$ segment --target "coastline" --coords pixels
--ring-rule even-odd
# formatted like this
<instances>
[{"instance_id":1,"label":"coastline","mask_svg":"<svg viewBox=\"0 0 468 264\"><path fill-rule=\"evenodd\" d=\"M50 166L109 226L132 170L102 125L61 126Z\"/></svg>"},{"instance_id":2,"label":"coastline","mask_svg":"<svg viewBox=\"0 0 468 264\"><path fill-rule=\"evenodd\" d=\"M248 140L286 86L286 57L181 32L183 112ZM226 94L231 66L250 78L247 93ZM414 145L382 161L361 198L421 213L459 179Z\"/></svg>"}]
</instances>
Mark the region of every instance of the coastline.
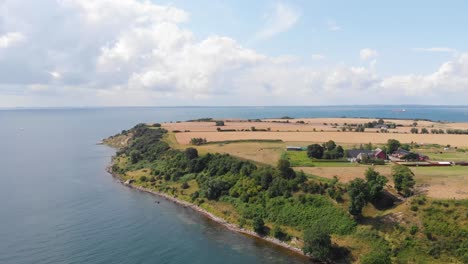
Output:
<instances>
[{"instance_id":1,"label":"coastline","mask_svg":"<svg viewBox=\"0 0 468 264\"><path fill-rule=\"evenodd\" d=\"M301 256L309 258L311 256L305 255L301 249L290 245L278 239L268 236L261 236L253 231L238 227L237 225L230 223L224 219L215 215L196 205L179 199L164 193L159 192L142 187L124 183L119 175L112 172L111 169L112 164L106 168L106 171L119 181L123 185L132 189L135 189L139 191L149 193L153 195L158 196L167 200L173 202L186 208L189 208L213 221L232 231L253 237L261 240L266 241L275 245L281 247Z\"/></svg>"}]
</instances>

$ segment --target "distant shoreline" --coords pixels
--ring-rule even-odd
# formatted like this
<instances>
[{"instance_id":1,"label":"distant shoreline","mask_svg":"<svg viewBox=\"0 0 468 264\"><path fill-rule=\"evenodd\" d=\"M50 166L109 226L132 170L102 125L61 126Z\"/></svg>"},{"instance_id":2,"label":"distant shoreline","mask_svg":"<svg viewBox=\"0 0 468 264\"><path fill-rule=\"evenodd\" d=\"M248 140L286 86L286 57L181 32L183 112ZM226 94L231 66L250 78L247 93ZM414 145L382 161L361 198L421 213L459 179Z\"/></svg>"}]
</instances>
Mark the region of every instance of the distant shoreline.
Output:
<instances>
[{"instance_id":1,"label":"distant shoreline","mask_svg":"<svg viewBox=\"0 0 468 264\"><path fill-rule=\"evenodd\" d=\"M123 185L129 188L148 193L157 196L161 197L169 201L171 201L186 208L189 208L193 210L207 218L215 222L232 231L246 235L252 237L266 241L280 247L288 250L303 257L309 258L309 256L305 255L301 249L290 245L282 241L272 237L266 236L261 236L253 231L238 227L237 225L230 223L224 219L220 217L216 216L202 208L196 205L179 199L164 193L159 192L142 187L129 184L127 184L121 179L120 175L113 173L111 169L112 164L105 169L110 174L116 179Z\"/></svg>"}]
</instances>

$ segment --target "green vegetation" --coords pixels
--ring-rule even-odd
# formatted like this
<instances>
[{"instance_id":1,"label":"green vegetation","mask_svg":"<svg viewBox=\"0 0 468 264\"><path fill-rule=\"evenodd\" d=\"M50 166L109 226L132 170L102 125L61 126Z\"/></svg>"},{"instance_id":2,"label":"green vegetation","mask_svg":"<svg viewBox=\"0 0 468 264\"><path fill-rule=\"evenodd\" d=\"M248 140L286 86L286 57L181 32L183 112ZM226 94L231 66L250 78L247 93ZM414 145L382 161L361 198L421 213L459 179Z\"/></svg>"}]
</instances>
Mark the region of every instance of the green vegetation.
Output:
<instances>
[{"instance_id":1,"label":"green vegetation","mask_svg":"<svg viewBox=\"0 0 468 264\"><path fill-rule=\"evenodd\" d=\"M191 140L191 144L194 145L198 146L201 145L208 143L206 142L208 141L204 138L192 138Z\"/></svg>"},{"instance_id":2,"label":"green vegetation","mask_svg":"<svg viewBox=\"0 0 468 264\"><path fill-rule=\"evenodd\" d=\"M357 178L350 182L348 188L348 192L351 200L349 208L349 213L355 216L360 216L364 207L369 201L373 201L377 199L382 192L385 185L388 180L378 172L373 169L375 168L369 167L365 173L366 181L362 180L364 179Z\"/></svg>"},{"instance_id":3,"label":"green vegetation","mask_svg":"<svg viewBox=\"0 0 468 264\"><path fill-rule=\"evenodd\" d=\"M339 159L344 157L344 150L341 146L337 146L335 142L331 140L329 140L329 141L322 144L323 145L315 144L309 145L307 148L307 154L309 158L314 159Z\"/></svg>"},{"instance_id":4,"label":"green vegetation","mask_svg":"<svg viewBox=\"0 0 468 264\"><path fill-rule=\"evenodd\" d=\"M319 159L311 159L307 156L307 152L303 151L288 151L283 153L282 158L290 161L292 167L350 167L359 166L356 164L351 163L344 159L331 160Z\"/></svg>"},{"instance_id":5,"label":"green vegetation","mask_svg":"<svg viewBox=\"0 0 468 264\"><path fill-rule=\"evenodd\" d=\"M230 214L236 215L239 223L241 218L244 225L250 225L254 231L260 234L267 234L272 225L289 227L284 231L275 230L275 235L285 238L290 236L287 232L297 233L317 225L330 234L344 235L353 232L356 223L344 210L334 205L334 201L343 195L344 189L339 187L336 182L332 184L309 181L303 172L297 173L292 169L288 160L280 159L276 167L266 166L261 168L249 161L244 161L225 154L214 154L198 155L198 151L192 147L182 151L168 148L167 144L161 140L165 132L161 129L150 129L143 125L138 125L132 129L135 136L131 144L119 151L116 158L130 161L123 164L116 163L113 167L113 171L124 175L133 171L150 168L155 181L150 183L145 175L145 180L139 179L138 184L174 195L185 195L191 202L208 206L215 206L223 204L232 208ZM133 159L131 153L138 153L137 158Z\"/></svg>"},{"instance_id":6,"label":"green vegetation","mask_svg":"<svg viewBox=\"0 0 468 264\"><path fill-rule=\"evenodd\" d=\"M393 139L389 139L387 143L386 149L387 147L387 153L392 153L399 149L401 145L401 143L397 140Z\"/></svg>"},{"instance_id":7,"label":"green vegetation","mask_svg":"<svg viewBox=\"0 0 468 264\"><path fill-rule=\"evenodd\" d=\"M414 175L414 174L408 167L400 165L394 165L392 168L392 172L391 172L394 182L395 189L402 194L407 197L411 195L413 192L413 188L415 184Z\"/></svg>"},{"instance_id":8,"label":"green vegetation","mask_svg":"<svg viewBox=\"0 0 468 264\"><path fill-rule=\"evenodd\" d=\"M324 230L317 226L307 228L304 232L304 243L303 252L311 255L318 260L325 261L329 258L332 246L330 234Z\"/></svg>"},{"instance_id":9,"label":"green vegetation","mask_svg":"<svg viewBox=\"0 0 468 264\"><path fill-rule=\"evenodd\" d=\"M275 166L263 166L225 154L214 154L199 150L209 146L183 149L172 149L163 139L167 138L165 130L140 124L125 132L128 145L117 152L112 170L124 180L132 180L133 184L170 195L197 205L229 222L254 231L262 235L270 235L294 246L300 247L315 258L322 261L333 261L339 250L340 260L355 261L362 263L468 263L468 200L437 200L414 195L396 207L377 209L374 205L389 194L384 189L387 180L375 170L366 166L334 161L310 159L305 152L286 152ZM356 179L347 184L340 183L337 178L326 180L306 176L303 172L296 172L290 167L307 162L312 166L356 166L367 168L364 179ZM446 170L462 177L467 174L463 167L435 168L416 167L411 169L402 166L391 169L396 189L404 195L411 194L414 183L411 171L432 173L437 176ZM387 149L402 147L400 142L388 141ZM328 142L323 146L324 152L339 147Z\"/></svg>"}]
</instances>

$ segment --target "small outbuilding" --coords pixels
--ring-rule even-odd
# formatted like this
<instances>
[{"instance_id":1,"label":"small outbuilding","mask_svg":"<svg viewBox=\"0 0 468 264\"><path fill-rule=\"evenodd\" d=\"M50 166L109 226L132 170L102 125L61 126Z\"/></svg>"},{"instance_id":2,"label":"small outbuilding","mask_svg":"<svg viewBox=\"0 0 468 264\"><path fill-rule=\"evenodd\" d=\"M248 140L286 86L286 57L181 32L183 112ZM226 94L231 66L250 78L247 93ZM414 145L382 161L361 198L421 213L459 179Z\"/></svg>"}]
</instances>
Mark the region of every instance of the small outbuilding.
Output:
<instances>
[{"instance_id":1,"label":"small outbuilding","mask_svg":"<svg viewBox=\"0 0 468 264\"><path fill-rule=\"evenodd\" d=\"M286 149L288 151L302 151L303 149L302 147L298 146L287 146Z\"/></svg>"}]
</instances>

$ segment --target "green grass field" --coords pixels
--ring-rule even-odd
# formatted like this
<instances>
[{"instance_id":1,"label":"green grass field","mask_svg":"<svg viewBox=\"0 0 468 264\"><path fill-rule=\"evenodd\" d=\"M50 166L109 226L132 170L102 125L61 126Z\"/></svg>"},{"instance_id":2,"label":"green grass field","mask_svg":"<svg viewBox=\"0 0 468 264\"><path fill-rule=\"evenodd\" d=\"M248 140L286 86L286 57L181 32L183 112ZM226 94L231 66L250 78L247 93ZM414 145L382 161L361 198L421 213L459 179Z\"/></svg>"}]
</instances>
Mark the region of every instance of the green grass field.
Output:
<instances>
[{"instance_id":1,"label":"green grass field","mask_svg":"<svg viewBox=\"0 0 468 264\"><path fill-rule=\"evenodd\" d=\"M340 162L340 161L315 160L310 159L307 155L307 151L287 151L282 154L282 157L288 159L293 167L352 167L359 166L358 164L354 164L347 161Z\"/></svg>"}]
</instances>

